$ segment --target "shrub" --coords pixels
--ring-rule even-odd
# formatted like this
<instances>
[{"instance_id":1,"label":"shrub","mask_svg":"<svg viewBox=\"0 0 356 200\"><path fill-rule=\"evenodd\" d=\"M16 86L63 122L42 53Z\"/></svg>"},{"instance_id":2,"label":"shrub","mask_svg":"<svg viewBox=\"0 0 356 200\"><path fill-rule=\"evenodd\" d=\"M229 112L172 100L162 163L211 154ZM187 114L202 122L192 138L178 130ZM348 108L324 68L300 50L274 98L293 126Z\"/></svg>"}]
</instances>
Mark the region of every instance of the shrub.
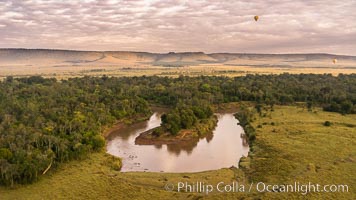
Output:
<instances>
[{"instance_id":1,"label":"shrub","mask_svg":"<svg viewBox=\"0 0 356 200\"><path fill-rule=\"evenodd\" d=\"M162 127L157 127L159 128L154 129L152 133L152 134L154 137L158 137L162 135L163 134L163 130Z\"/></svg>"},{"instance_id":2,"label":"shrub","mask_svg":"<svg viewBox=\"0 0 356 200\"><path fill-rule=\"evenodd\" d=\"M93 148L94 149L100 149L105 146L105 138L103 136L99 135L95 135L92 140Z\"/></svg>"},{"instance_id":3,"label":"shrub","mask_svg":"<svg viewBox=\"0 0 356 200\"><path fill-rule=\"evenodd\" d=\"M112 170L119 171L121 170L122 164L121 159L117 157L107 154L106 156L107 158L105 162L105 164L111 168Z\"/></svg>"},{"instance_id":4,"label":"shrub","mask_svg":"<svg viewBox=\"0 0 356 200\"><path fill-rule=\"evenodd\" d=\"M329 121L325 121L324 124L324 126L331 126L331 122Z\"/></svg>"}]
</instances>

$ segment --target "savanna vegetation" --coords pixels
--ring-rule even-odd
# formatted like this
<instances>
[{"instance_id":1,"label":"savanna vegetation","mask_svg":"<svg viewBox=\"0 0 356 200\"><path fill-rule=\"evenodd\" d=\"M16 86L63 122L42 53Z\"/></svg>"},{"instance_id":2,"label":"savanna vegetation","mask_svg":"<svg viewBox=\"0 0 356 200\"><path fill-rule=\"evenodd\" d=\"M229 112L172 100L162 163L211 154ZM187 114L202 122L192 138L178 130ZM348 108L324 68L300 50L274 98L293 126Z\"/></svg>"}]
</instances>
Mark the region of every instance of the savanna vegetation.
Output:
<instances>
[{"instance_id":1,"label":"savanna vegetation","mask_svg":"<svg viewBox=\"0 0 356 200\"><path fill-rule=\"evenodd\" d=\"M102 151L91 153L88 159L74 160L59 166L56 170L51 170L36 183L24 186L18 185L13 189L6 187L0 187L1 199L168 199L281 199L348 199L352 200L356 198L355 189L356 181L355 177L356 147L354 136L356 132L356 114L344 115L337 113L323 111L319 108L314 108L312 113L305 108L294 106L280 106L276 105L273 112L264 110L260 117L254 107L250 107L250 111L254 114L252 126L256 127L256 138L254 142L254 152L250 153L242 169L228 168L197 173L181 173L119 172L112 167L111 158ZM165 184L181 182L195 183L199 181L215 185L222 181L228 184L237 180L240 184L249 185L252 181L255 187L260 180L268 184L291 184L295 181L305 184L309 182L316 184L345 184L349 186L348 192L312 192L305 195L291 192L286 193L280 192L258 192L254 189L250 192L222 193L216 191L207 195L203 193L190 193L164 190ZM331 126L327 127L322 124L326 121L331 121Z\"/></svg>"},{"instance_id":2,"label":"savanna vegetation","mask_svg":"<svg viewBox=\"0 0 356 200\"><path fill-rule=\"evenodd\" d=\"M196 125L197 121L206 119L213 114L210 106L227 102L248 101L255 102L257 111L263 118L263 107L267 107L273 110L275 105L285 105L303 101L311 112L315 106L322 106L325 111L332 111L344 114L356 113L356 74L335 76L327 75L302 74L298 75L284 74L281 75L250 75L232 78L224 77L189 77L181 76L177 78L150 76L117 78L113 77L84 77L58 81L54 79L46 79L37 76L25 78L17 78L7 77L0 85L0 168L1 172L0 183L6 185L12 185L16 183L29 183L37 179L40 174L46 173L48 169L66 161L79 159L94 151L100 150L104 146L105 141L101 134L103 127L108 126L118 119L144 117L150 114L149 104L157 104L171 106L172 110L164 116L163 125L173 134L184 128L190 128ZM256 137L251 134L248 138L253 141ZM252 123L247 119L246 123Z\"/></svg>"},{"instance_id":3,"label":"savanna vegetation","mask_svg":"<svg viewBox=\"0 0 356 200\"><path fill-rule=\"evenodd\" d=\"M313 108L312 112L297 106L276 106L273 112L269 111L264 111L262 116L255 114L254 120L251 123L255 130L256 138L253 144L253 152L249 153L250 163L244 171L250 182L254 182L261 181L269 183L292 183L296 181L303 183L308 183L325 185L330 184L342 184L348 186L348 191L331 193L325 192L312 192L305 195L298 193L261 193L259 198L267 199L355 199L356 195L355 190L356 180L355 176L356 172L356 142L355 138L356 130L356 114L347 115L331 112L326 112L319 108ZM325 126L325 122L330 122L330 126Z\"/></svg>"}]
</instances>

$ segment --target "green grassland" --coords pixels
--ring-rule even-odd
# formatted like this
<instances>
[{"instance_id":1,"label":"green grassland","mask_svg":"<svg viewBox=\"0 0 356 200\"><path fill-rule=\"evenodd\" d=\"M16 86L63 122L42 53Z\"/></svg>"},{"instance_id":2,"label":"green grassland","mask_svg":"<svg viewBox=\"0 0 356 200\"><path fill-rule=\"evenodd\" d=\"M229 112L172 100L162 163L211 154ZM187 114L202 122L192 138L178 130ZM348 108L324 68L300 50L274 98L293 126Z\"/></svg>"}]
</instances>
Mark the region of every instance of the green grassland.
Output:
<instances>
[{"instance_id":1,"label":"green grassland","mask_svg":"<svg viewBox=\"0 0 356 200\"><path fill-rule=\"evenodd\" d=\"M276 106L273 112L268 111L264 117L260 117L256 114L253 124L256 129L257 137L253 146L254 152L250 154L250 165L243 169L229 168L197 173L160 173L138 172L123 173L115 170L112 165L111 158L103 152L93 153L87 158L79 161L72 161L48 173L37 182L33 184L8 188L0 187L0 199L243 199L356 199L355 191L356 179L356 115L343 115L336 113L323 112L319 109L314 109L311 113L305 108L293 106ZM276 184L286 184L297 181L301 183L336 184L347 184L349 188L349 193L312 193L305 195L298 193L260 193L254 190L249 193L224 193L214 192L207 195L200 193L189 193L173 191L165 191L164 186L168 183L186 182L193 183L197 181L202 181L213 185L221 181L228 183L235 181L246 184L261 182ZM323 126L324 121L330 121L332 126Z\"/></svg>"},{"instance_id":2,"label":"green grassland","mask_svg":"<svg viewBox=\"0 0 356 200\"><path fill-rule=\"evenodd\" d=\"M166 183L175 183L179 181L186 181L191 182L202 181L206 181L213 184L217 183L221 181L230 182L235 179L237 172L242 178L244 173L235 169L224 169L213 171L187 174L135 172L123 173L113 170L107 163L108 156L103 152L91 154L88 158L81 161L73 161L56 170L56 172L48 175L32 185L20 186L14 189L0 188L1 199L170 199L174 198L183 199L195 199L205 195L201 194L180 193L163 190Z\"/></svg>"},{"instance_id":3,"label":"green grassland","mask_svg":"<svg viewBox=\"0 0 356 200\"><path fill-rule=\"evenodd\" d=\"M306 196L312 199L355 199L356 171L356 115L348 115L344 116L337 113L324 112L319 109L314 109L309 113L306 108L285 106L281 107L277 107L274 112L269 112L266 117L258 117L254 123L254 128L261 124L262 128L257 128L257 136L254 149L255 153L252 155L251 168L247 173L253 182L261 181L269 183L292 183L296 181L303 183L309 182L323 184L347 184L349 187L349 193L311 193ZM264 197L282 198L300 198L300 194L282 193L265 193ZM322 124L326 121L330 121L332 125L327 127Z\"/></svg>"}]
</instances>

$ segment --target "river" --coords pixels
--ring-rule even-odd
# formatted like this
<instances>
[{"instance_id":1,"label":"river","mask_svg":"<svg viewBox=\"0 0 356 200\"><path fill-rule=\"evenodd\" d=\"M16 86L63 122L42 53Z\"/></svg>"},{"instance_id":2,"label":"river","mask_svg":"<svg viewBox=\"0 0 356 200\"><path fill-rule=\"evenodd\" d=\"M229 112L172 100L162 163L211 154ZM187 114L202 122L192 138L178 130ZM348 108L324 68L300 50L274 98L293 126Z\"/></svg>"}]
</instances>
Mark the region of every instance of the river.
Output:
<instances>
[{"instance_id":1,"label":"river","mask_svg":"<svg viewBox=\"0 0 356 200\"><path fill-rule=\"evenodd\" d=\"M188 144L180 145L135 145L135 138L141 133L147 130L151 129L160 125L161 121L160 117L162 113L156 111L147 121L135 124L122 129L114 130L108 138L107 145L107 152L115 156L121 157L123 162L122 172L134 171L167 172L194 172L218 169L226 167L237 166L239 159L243 156L247 156L249 149L248 144L242 136L244 133L242 127L237 125L238 121L231 113L224 113L216 114L218 117L218 123L213 133L208 135L204 138L192 142Z\"/></svg>"}]
</instances>

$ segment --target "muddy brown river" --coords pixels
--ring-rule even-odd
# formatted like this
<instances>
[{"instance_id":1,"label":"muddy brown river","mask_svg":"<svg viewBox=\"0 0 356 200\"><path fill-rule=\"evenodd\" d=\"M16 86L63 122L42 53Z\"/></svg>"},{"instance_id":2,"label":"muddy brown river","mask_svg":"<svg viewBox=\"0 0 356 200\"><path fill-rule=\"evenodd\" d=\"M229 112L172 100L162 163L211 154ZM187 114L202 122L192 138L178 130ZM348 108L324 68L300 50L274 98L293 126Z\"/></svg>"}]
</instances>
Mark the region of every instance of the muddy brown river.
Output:
<instances>
[{"instance_id":1,"label":"muddy brown river","mask_svg":"<svg viewBox=\"0 0 356 200\"><path fill-rule=\"evenodd\" d=\"M181 145L135 145L135 139L140 133L158 126L160 126L161 121L160 117L162 113L156 111L147 121L135 124L129 127L113 131L108 138L107 145L107 152L115 156L121 157L123 162L122 172L135 171L166 172L194 172L224 168L225 167L238 166L239 159L243 156L247 156L249 149L248 145L241 135L244 134L242 127L236 124L238 123L232 113L215 114L218 116L218 122L213 134L209 134L204 138Z\"/></svg>"}]
</instances>

